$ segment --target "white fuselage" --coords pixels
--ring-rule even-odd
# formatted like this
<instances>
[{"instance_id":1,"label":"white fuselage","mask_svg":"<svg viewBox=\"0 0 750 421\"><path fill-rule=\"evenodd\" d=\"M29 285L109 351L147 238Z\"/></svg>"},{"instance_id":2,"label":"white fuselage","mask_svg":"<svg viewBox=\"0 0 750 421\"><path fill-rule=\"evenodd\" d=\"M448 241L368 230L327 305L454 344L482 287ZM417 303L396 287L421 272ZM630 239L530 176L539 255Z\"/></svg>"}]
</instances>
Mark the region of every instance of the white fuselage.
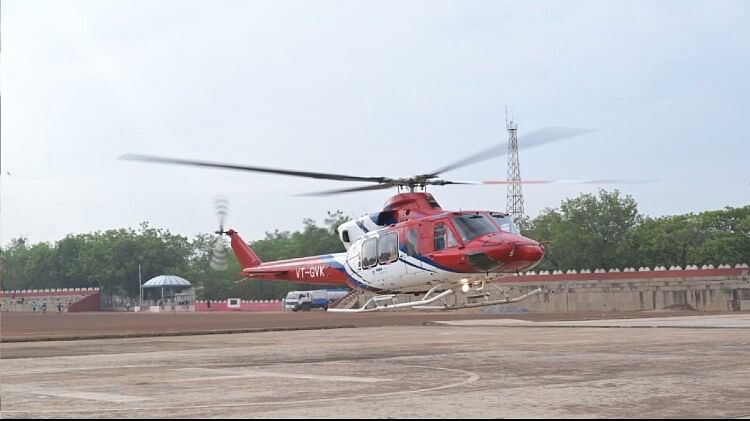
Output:
<instances>
[{"instance_id":1,"label":"white fuselage","mask_svg":"<svg viewBox=\"0 0 750 421\"><path fill-rule=\"evenodd\" d=\"M382 229L364 233L356 240L351 242L346 253L339 253L329 256L340 270L344 270L352 287L371 291L401 293L415 293L424 292L439 284L445 285L447 289L463 282L474 283L499 279L503 275L496 273L471 273L457 272L437 265L424 256L411 256L399 247L397 259L386 263L379 262L369 267L363 267L362 256L362 246L365 241L372 238L378 238L382 235L394 235Z\"/></svg>"}]
</instances>

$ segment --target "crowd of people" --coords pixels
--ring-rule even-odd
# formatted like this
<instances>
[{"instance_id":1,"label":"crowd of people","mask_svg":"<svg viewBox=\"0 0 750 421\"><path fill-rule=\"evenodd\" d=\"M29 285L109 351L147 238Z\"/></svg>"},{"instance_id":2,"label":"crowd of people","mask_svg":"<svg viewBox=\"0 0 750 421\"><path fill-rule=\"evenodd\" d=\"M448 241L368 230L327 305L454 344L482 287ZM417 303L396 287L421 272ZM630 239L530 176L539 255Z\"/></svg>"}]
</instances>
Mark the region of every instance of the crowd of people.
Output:
<instances>
[{"instance_id":1,"label":"crowd of people","mask_svg":"<svg viewBox=\"0 0 750 421\"><path fill-rule=\"evenodd\" d=\"M176 313L178 308L184 307L184 311L190 311L191 301L186 299L182 300L165 300L159 299L157 300L146 300L142 303L141 308L147 308L153 306L158 306L160 311L164 311L168 305L172 313ZM127 305L127 311L131 311L131 305L129 302Z\"/></svg>"},{"instance_id":2,"label":"crowd of people","mask_svg":"<svg viewBox=\"0 0 750 421\"><path fill-rule=\"evenodd\" d=\"M47 302L43 302L37 303L36 301L32 301L31 306L33 312L36 313L38 309L38 311L46 315L48 307ZM65 306L62 302L58 302L56 306L57 307L58 315L61 315L63 310Z\"/></svg>"}]
</instances>

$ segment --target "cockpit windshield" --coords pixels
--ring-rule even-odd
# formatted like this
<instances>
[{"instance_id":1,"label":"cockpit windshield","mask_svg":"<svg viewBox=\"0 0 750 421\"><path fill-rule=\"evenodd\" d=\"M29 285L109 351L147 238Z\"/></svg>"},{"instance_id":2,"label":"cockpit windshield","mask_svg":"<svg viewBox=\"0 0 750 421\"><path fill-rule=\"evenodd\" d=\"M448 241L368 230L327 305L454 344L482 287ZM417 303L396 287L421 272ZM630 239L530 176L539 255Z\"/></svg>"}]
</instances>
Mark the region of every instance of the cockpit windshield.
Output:
<instances>
[{"instance_id":1,"label":"cockpit windshield","mask_svg":"<svg viewBox=\"0 0 750 421\"><path fill-rule=\"evenodd\" d=\"M466 214L454 216L453 221L464 243L466 243L482 235L499 231L497 227L492 224L483 214Z\"/></svg>"},{"instance_id":2,"label":"cockpit windshield","mask_svg":"<svg viewBox=\"0 0 750 421\"><path fill-rule=\"evenodd\" d=\"M516 226L510 216L502 214L492 214L493 217L498 225L502 231L508 232L519 235L520 233L519 229Z\"/></svg>"}]
</instances>

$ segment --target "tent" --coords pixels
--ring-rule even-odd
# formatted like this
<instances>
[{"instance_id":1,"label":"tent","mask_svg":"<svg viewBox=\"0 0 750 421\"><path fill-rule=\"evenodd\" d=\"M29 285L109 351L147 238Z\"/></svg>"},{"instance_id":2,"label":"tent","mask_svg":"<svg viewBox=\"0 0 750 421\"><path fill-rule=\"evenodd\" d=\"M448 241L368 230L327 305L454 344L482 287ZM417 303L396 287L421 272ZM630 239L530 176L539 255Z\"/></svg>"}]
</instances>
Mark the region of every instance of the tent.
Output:
<instances>
[{"instance_id":1,"label":"tent","mask_svg":"<svg viewBox=\"0 0 750 421\"><path fill-rule=\"evenodd\" d=\"M149 280L141 286L144 289L161 288L162 301L164 298L164 288L173 289L192 289L192 284L183 278L173 275L160 275Z\"/></svg>"}]
</instances>

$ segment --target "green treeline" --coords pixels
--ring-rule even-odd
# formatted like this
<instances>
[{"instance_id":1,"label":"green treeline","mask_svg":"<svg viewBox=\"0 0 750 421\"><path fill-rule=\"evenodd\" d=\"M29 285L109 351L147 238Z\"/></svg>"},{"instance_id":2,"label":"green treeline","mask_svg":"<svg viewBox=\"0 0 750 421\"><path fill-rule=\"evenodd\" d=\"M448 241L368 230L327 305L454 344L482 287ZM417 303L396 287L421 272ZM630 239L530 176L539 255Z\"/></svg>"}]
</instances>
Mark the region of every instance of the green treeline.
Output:
<instances>
[{"instance_id":1,"label":"green treeline","mask_svg":"<svg viewBox=\"0 0 750 421\"><path fill-rule=\"evenodd\" d=\"M547 209L535 218L519 220L523 235L546 243L546 258L538 270L687 265L750 263L750 206L682 215L652 218L640 214L632 197L602 190L598 195L585 194L563 201L558 209ZM99 287L107 294L138 296L138 267L140 263L144 281L162 274L174 274L190 280L194 284L199 299L249 298L268 299L280 298L290 290L311 288L299 284L251 280L240 282L240 267L233 254L229 254L227 270L212 270L209 262L215 234L200 234L190 239L144 224L137 229L125 229L70 235L55 243L29 244L25 238L15 238L0 253L2 265L2 288L6 290L79 287ZM266 261L345 251L334 229L347 219L341 212L329 213L322 226L307 218L301 231L266 233L266 238L250 243L260 257Z\"/></svg>"},{"instance_id":2,"label":"green treeline","mask_svg":"<svg viewBox=\"0 0 750 421\"><path fill-rule=\"evenodd\" d=\"M143 281L162 274L174 274L189 280L195 286L198 299L252 298L257 299L277 299L285 295L287 291L313 288L308 286L284 282L258 281L241 281L239 264L231 251L227 255L227 269L222 271L213 270L209 264L216 234L200 234L191 239L143 224L137 229L122 229L84 234L69 235L54 244L46 243L29 244L24 238L13 239L10 244L2 249L2 289L6 290L84 287L100 287L105 294L139 297L138 268L140 263ZM345 251L334 229L347 220L340 212L328 213L323 228L310 219L305 219L302 231L266 233L266 238L251 243L257 254L265 261Z\"/></svg>"},{"instance_id":3,"label":"green treeline","mask_svg":"<svg viewBox=\"0 0 750 421\"><path fill-rule=\"evenodd\" d=\"M635 200L630 196L622 197L618 191L610 192L601 189L598 195L583 194L576 198L564 200L559 209L546 209L534 219L524 219L518 223L525 236L545 242L546 254L544 262L538 266L536 270L554 270L638 267L704 265L750 263L750 206L689 214L651 218L639 213Z\"/></svg>"}]
</instances>

